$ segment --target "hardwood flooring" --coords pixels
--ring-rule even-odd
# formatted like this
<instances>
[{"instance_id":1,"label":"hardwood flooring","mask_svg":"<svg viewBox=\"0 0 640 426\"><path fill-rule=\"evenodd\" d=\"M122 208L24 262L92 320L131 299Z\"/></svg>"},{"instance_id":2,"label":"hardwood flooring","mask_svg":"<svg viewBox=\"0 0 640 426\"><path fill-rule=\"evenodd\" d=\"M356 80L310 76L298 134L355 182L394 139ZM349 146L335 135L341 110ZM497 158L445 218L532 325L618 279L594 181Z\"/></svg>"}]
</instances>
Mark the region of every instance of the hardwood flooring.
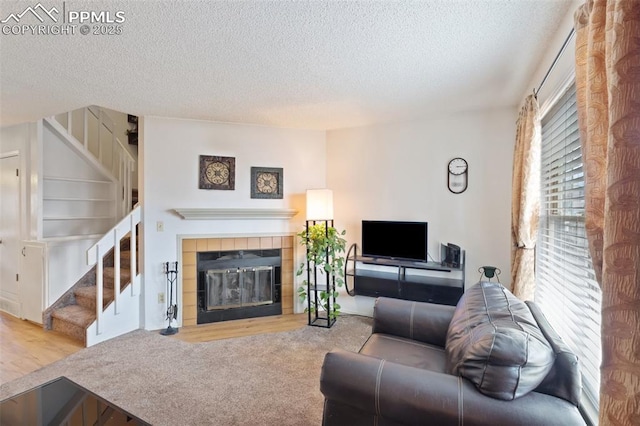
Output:
<instances>
[{"instance_id":1,"label":"hardwood flooring","mask_svg":"<svg viewBox=\"0 0 640 426\"><path fill-rule=\"evenodd\" d=\"M44 330L41 325L22 320L0 311L0 384L5 383L20 377L81 350L83 344L58 332ZM305 326L307 322L307 314L294 314L245 319L185 327L181 328L177 334L170 337L193 343L259 334L294 330Z\"/></svg>"},{"instance_id":2,"label":"hardwood flooring","mask_svg":"<svg viewBox=\"0 0 640 426\"><path fill-rule=\"evenodd\" d=\"M4 312L0 312L0 384L13 380L83 349L83 344L69 337L58 332L44 330L42 326L13 316Z\"/></svg>"},{"instance_id":3,"label":"hardwood flooring","mask_svg":"<svg viewBox=\"0 0 640 426\"><path fill-rule=\"evenodd\" d=\"M288 315L280 315L220 322L200 325L183 327L173 337L190 343L194 343L259 334L294 330L306 326L308 318L307 314L290 314Z\"/></svg>"}]
</instances>

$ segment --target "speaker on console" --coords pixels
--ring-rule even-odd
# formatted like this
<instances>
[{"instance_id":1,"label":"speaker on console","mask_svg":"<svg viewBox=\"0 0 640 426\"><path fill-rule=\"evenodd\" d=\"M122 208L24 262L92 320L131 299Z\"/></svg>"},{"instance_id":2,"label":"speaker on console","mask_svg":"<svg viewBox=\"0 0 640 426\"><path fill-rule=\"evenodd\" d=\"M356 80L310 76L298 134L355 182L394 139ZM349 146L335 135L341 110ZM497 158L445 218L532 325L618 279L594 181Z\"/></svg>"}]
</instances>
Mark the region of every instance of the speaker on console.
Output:
<instances>
[{"instance_id":1,"label":"speaker on console","mask_svg":"<svg viewBox=\"0 0 640 426\"><path fill-rule=\"evenodd\" d=\"M461 262L461 250L459 246L451 243L445 244L447 245L442 244L441 251L442 266L446 266L454 268L460 268Z\"/></svg>"}]
</instances>

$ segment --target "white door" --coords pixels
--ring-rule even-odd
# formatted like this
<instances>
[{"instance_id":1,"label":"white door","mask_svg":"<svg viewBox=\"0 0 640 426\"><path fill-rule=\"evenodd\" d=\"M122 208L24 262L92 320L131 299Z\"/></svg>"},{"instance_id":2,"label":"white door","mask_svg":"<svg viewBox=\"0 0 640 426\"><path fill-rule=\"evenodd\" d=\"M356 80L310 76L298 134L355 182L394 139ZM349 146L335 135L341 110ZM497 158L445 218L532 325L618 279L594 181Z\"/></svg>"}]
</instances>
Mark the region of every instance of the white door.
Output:
<instances>
[{"instance_id":1,"label":"white door","mask_svg":"<svg viewBox=\"0 0 640 426\"><path fill-rule=\"evenodd\" d=\"M42 314L44 310L44 296L43 291L44 287L45 259L45 253L46 247L45 243L35 242L27 242L23 244L22 253L22 264L20 276L20 292L19 296L21 303L21 317L30 321L41 324L43 323Z\"/></svg>"},{"instance_id":2,"label":"white door","mask_svg":"<svg viewBox=\"0 0 640 426\"><path fill-rule=\"evenodd\" d=\"M19 168L19 155L14 155L0 158L0 309L10 313L16 316L20 316L20 303L18 273L20 261L19 257L20 233L20 206L19 177L17 172Z\"/></svg>"}]
</instances>

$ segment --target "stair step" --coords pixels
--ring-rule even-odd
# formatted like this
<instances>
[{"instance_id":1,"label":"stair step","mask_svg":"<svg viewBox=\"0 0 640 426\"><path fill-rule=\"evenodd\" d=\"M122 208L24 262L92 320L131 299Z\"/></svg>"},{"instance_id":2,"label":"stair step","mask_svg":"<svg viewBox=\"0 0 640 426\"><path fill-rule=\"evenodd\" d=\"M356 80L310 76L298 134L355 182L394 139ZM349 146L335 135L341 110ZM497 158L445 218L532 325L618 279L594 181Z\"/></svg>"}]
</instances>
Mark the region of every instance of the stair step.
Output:
<instances>
[{"instance_id":1,"label":"stair step","mask_svg":"<svg viewBox=\"0 0 640 426\"><path fill-rule=\"evenodd\" d=\"M68 305L68 306L55 310L52 314L52 329L67 335L86 344L86 329L96 318L95 312L84 308L78 305Z\"/></svg>"},{"instance_id":2,"label":"stair step","mask_svg":"<svg viewBox=\"0 0 640 426\"><path fill-rule=\"evenodd\" d=\"M128 251L121 251L120 262L121 269L130 269L131 263L131 252L127 250ZM137 259L137 267L139 271L139 256Z\"/></svg>"},{"instance_id":3,"label":"stair step","mask_svg":"<svg viewBox=\"0 0 640 426\"><path fill-rule=\"evenodd\" d=\"M85 308L79 305L69 305L62 308L56 310L52 313L52 317L56 318L61 319L75 325L80 326L85 328L95 320L96 316L95 312Z\"/></svg>"},{"instance_id":4,"label":"stair step","mask_svg":"<svg viewBox=\"0 0 640 426\"><path fill-rule=\"evenodd\" d=\"M121 251L130 249L131 242L130 240L131 234L129 231L120 241L120 247ZM136 242L139 243L140 237L139 233L136 233Z\"/></svg>"},{"instance_id":5,"label":"stair step","mask_svg":"<svg viewBox=\"0 0 640 426\"><path fill-rule=\"evenodd\" d=\"M112 267L105 267L103 270L103 279L104 287L113 288L114 286L115 269ZM120 284L122 289L126 284L130 283L131 277L130 269L126 269L121 267L120 272Z\"/></svg>"},{"instance_id":6,"label":"stair step","mask_svg":"<svg viewBox=\"0 0 640 426\"><path fill-rule=\"evenodd\" d=\"M94 312L96 308L97 290L97 286L88 286L79 288L74 291L74 296L75 294L77 304L81 306ZM103 290L103 308L107 306L110 302L114 300L114 289L106 287Z\"/></svg>"}]
</instances>

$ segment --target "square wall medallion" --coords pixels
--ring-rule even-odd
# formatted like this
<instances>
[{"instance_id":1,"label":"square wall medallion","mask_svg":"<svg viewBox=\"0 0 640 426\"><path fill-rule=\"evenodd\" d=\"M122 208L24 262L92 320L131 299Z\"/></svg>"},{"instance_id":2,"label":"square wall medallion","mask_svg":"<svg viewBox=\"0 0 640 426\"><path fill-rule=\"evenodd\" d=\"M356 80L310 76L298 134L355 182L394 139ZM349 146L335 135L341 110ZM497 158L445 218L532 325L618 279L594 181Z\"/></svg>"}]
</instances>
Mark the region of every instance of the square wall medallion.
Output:
<instances>
[{"instance_id":1,"label":"square wall medallion","mask_svg":"<svg viewBox=\"0 0 640 426\"><path fill-rule=\"evenodd\" d=\"M251 198L258 199L283 199L283 168L255 167L251 167Z\"/></svg>"},{"instance_id":2,"label":"square wall medallion","mask_svg":"<svg viewBox=\"0 0 640 426\"><path fill-rule=\"evenodd\" d=\"M201 155L199 165L199 189L231 190L235 189L235 157L210 156Z\"/></svg>"}]
</instances>

